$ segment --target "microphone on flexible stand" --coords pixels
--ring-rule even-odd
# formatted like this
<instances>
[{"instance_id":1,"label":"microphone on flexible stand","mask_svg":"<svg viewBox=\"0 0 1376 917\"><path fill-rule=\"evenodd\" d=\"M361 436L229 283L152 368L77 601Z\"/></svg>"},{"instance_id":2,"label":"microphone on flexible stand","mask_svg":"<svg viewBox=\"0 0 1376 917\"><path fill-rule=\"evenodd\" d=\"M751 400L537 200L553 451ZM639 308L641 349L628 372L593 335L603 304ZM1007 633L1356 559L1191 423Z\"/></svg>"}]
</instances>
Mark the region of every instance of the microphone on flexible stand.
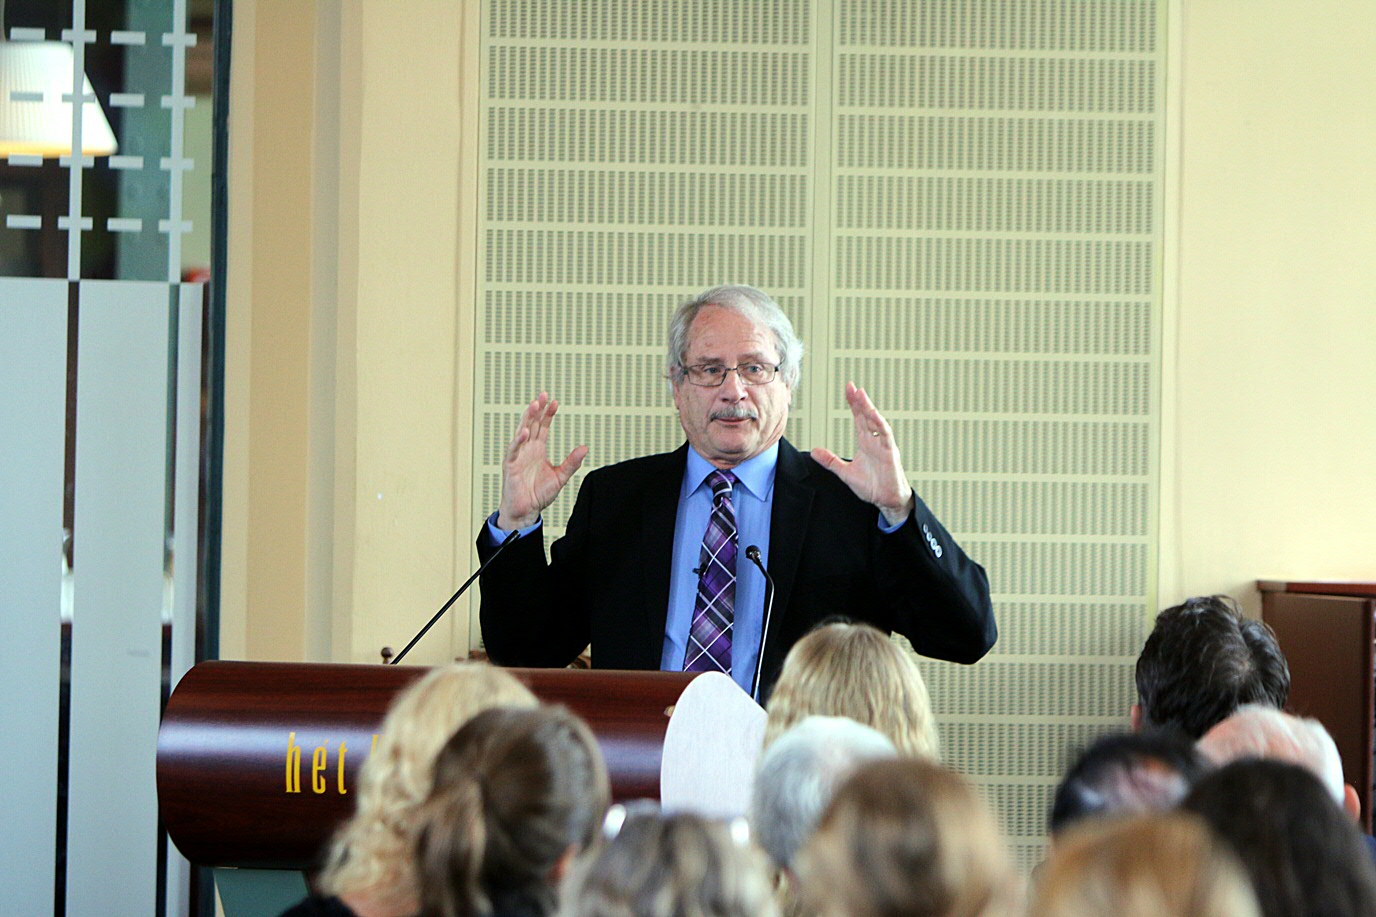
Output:
<instances>
[{"instance_id":1,"label":"microphone on flexible stand","mask_svg":"<svg viewBox=\"0 0 1376 917\"><path fill-rule=\"evenodd\" d=\"M765 648L775 592L774 581L762 562L760 549L755 545L749 545L745 552L748 559L754 563L766 579L766 589L764 605L764 612L760 646L752 686L751 696L758 701Z\"/></svg>"},{"instance_id":2,"label":"microphone on flexible stand","mask_svg":"<svg viewBox=\"0 0 1376 917\"><path fill-rule=\"evenodd\" d=\"M391 658L387 664L394 665L398 664L414 645L419 642L428 631L447 611L454 603L503 551L509 545L519 537L519 531L512 531L505 537L497 548L459 588L425 625L397 655Z\"/></svg>"}]
</instances>

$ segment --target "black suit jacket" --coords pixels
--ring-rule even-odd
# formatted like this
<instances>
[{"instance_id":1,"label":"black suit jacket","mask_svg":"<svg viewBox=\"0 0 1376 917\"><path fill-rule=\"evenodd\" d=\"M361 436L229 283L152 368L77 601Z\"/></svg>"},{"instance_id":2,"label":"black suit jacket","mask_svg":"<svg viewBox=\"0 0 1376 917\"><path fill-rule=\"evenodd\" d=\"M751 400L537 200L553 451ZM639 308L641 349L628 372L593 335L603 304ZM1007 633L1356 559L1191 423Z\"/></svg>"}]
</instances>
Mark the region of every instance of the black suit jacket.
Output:
<instances>
[{"instance_id":1,"label":"black suit jacket","mask_svg":"<svg viewBox=\"0 0 1376 917\"><path fill-rule=\"evenodd\" d=\"M568 665L590 642L595 668L658 670L666 626L676 510L687 455L686 445L673 452L640 458L595 470L585 477L564 536L553 544L546 564L542 538L528 536L513 542L482 576L481 626L488 657L502 666L552 667ZM784 440L780 444L772 504L769 568L777 589L765 646L761 696L773 684L788 648L818 623L837 614L904 634L922 655L964 663L978 661L995 642L997 634L985 571L965 554L919 497L913 516L900 530L886 535L878 529L878 509L860 500L841 480ZM484 527L477 544L484 560L495 551Z\"/></svg>"}]
</instances>

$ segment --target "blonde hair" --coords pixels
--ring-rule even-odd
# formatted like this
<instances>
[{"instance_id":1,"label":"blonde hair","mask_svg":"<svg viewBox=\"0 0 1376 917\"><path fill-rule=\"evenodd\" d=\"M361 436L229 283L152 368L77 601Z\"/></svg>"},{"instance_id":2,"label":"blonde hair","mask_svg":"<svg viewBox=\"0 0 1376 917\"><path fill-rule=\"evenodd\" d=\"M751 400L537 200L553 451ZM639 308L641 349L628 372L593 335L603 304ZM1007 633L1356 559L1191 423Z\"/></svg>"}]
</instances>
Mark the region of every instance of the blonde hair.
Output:
<instances>
[{"instance_id":1,"label":"blonde hair","mask_svg":"<svg viewBox=\"0 0 1376 917\"><path fill-rule=\"evenodd\" d=\"M1246 873L1235 856L1198 817L1181 812L1098 819L1074 827L1056 843L1041 872L1029 913L1034 917L1094 917L1111 913L1118 917L1258 917L1258 904Z\"/></svg>"},{"instance_id":2,"label":"blonde hair","mask_svg":"<svg viewBox=\"0 0 1376 917\"><path fill-rule=\"evenodd\" d=\"M595 855L584 859L566 879L560 917L778 917L766 861L758 848L735 840L728 825L686 812L665 816L656 814L630 816L614 839L607 842Z\"/></svg>"},{"instance_id":3,"label":"blonde hair","mask_svg":"<svg viewBox=\"0 0 1376 917\"><path fill-rule=\"evenodd\" d=\"M951 770L922 758L901 758L865 764L839 789L814 836L804 848L798 860L802 899L810 912L825 917L998 917L1015 914L1020 901L1020 880L1010 860L993 815L973 787Z\"/></svg>"},{"instance_id":4,"label":"blonde hair","mask_svg":"<svg viewBox=\"0 0 1376 917\"><path fill-rule=\"evenodd\" d=\"M361 895L376 903L403 910L413 909L420 891L413 859L416 812L432 788L435 757L454 732L477 713L495 706L535 707L538 702L534 695L512 675L485 663L465 662L435 667L396 696L384 718L374 748L361 769L355 814L336 831L316 886L326 895Z\"/></svg>"},{"instance_id":5,"label":"blonde hair","mask_svg":"<svg viewBox=\"0 0 1376 917\"><path fill-rule=\"evenodd\" d=\"M561 706L532 709L498 708L478 714L449 740L437 758L433 791L419 813L415 854L421 878L420 914L426 917L476 917L492 913L540 916L553 912L556 902L553 872L567 854L592 844L610 802L610 784L601 753L588 726Z\"/></svg>"},{"instance_id":6,"label":"blonde hair","mask_svg":"<svg viewBox=\"0 0 1376 917\"><path fill-rule=\"evenodd\" d=\"M846 717L873 728L890 739L901 754L940 759L939 741L927 687L914 659L885 634L868 624L831 623L817 627L791 647L766 707L768 714L764 742L765 749L791 726L814 714Z\"/></svg>"}]
</instances>

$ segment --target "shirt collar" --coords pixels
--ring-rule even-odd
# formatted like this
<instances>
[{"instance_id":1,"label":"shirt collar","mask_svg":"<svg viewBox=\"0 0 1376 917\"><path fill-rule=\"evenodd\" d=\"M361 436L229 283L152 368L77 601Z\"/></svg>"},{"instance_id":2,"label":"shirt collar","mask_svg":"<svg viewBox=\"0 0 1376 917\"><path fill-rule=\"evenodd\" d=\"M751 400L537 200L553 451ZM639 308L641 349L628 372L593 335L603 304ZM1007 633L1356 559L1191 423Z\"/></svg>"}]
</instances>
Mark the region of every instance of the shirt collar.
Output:
<instances>
[{"instance_id":1,"label":"shirt collar","mask_svg":"<svg viewBox=\"0 0 1376 917\"><path fill-rule=\"evenodd\" d=\"M776 442L760 454L745 461L730 470L737 480L737 486L745 488L751 496L759 500L766 500L773 486L780 444ZM704 484L706 477L716 468L689 445L687 452L687 461L683 486L683 497L691 494Z\"/></svg>"}]
</instances>

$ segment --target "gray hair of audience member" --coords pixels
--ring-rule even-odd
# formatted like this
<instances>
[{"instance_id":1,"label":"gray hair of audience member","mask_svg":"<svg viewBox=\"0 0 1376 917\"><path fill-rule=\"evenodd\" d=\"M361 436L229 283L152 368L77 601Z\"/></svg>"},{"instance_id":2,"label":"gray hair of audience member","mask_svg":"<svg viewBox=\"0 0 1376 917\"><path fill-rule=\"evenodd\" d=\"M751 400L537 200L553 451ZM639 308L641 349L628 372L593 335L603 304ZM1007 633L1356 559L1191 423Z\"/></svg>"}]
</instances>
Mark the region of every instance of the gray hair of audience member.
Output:
<instances>
[{"instance_id":1,"label":"gray hair of audience member","mask_svg":"<svg viewBox=\"0 0 1376 917\"><path fill-rule=\"evenodd\" d=\"M902 757L862 764L837 791L818 828L797 857L802 901L810 913L823 917L1003 917L1020 913L1021 881L1011 861L994 816L976 789L953 771L923 758Z\"/></svg>"},{"instance_id":2,"label":"gray hair of audience member","mask_svg":"<svg viewBox=\"0 0 1376 917\"><path fill-rule=\"evenodd\" d=\"M896 757L898 753L892 742L878 731L844 717L810 716L783 733L763 754L757 767L749 820L756 840L778 867L792 870L795 856L813 832L837 788L860 764L871 760Z\"/></svg>"},{"instance_id":3,"label":"gray hair of audience member","mask_svg":"<svg viewBox=\"0 0 1376 917\"><path fill-rule=\"evenodd\" d=\"M1198 748L1205 757L1218 766L1246 758L1260 758L1284 761L1306 768L1318 778L1339 805L1345 805L1346 797L1342 761L1333 738L1319 720L1298 717L1262 704L1247 704L1215 726L1199 740Z\"/></svg>"},{"instance_id":4,"label":"gray hair of audience member","mask_svg":"<svg viewBox=\"0 0 1376 917\"><path fill-rule=\"evenodd\" d=\"M582 859L566 875L561 891L560 917L778 917L765 857L742 837L739 841L727 825L692 813L662 814L629 814L618 833Z\"/></svg>"},{"instance_id":5,"label":"gray hair of audience member","mask_svg":"<svg viewBox=\"0 0 1376 917\"><path fill-rule=\"evenodd\" d=\"M1172 809L1184 797L1194 783L1206 770L1206 763L1191 741L1177 732L1115 733L1099 738L1082 751L1055 790L1049 820L1050 832L1058 835L1067 828L1088 817L1142 813Z\"/></svg>"},{"instance_id":6,"label":"gray hair of audience member","mask_svg":"<svg viewBox=\"0 0 1376 917\"><path fill-rule=\"evenodd\" d=\"M1218 836L1228 842L1248 871L1264 917L1368 917L1376 913L1376 868L1356 825L1333 803L1330 793L1308 769L1285 761L1243 758L1202 777L1182 803L1182 809L1201 815Z\"/></svg>"},{"instance_id":7,"label":"gray hair of audience member","mask_svg":"<svg viewBox=\"0 0 1376 917\"><path fill-rule=\"evenodd\" d=\"M1059 838L1039 871L1029 911L1030 917L1178 917L1256 917L1260 912L1248 875L1227 843L1215 837L1205 822L1191 813L1171 812L1108 818L1079 823Z\"/></svg>"},{"instance_id":8,"label":"gray hair of audience member","mask_svg":"<svg viewBox=\"0 0 1376 917\"><path fill-rule=\"evenodd\" d=\"M769 295L753 286L736 284L718 286L680 303L669 324L666 375L673 384L682 379L693 321L704 307L713 305L735 311L770 331L774 338L779 357L779 373L788 389L793 390L800 379L804 347L786 313Z\"/></svg>"},{"instance_id":9,"label":"gray hair of audience member","mask_svg":"<svg viewBox=\"0 0 1376 917\"><path fill-rule=\"evenodd\" d=\"M1141 725L1179 729L1195 740L1246 703L1262 703L1279 708L1285 705L1291 684L1288 664L1271 629L1265 623L1244 617L1232 597L1219 595L1193 598L1160 612L1136 662L1135 675Z\"/></svg>"}]
</instances>

